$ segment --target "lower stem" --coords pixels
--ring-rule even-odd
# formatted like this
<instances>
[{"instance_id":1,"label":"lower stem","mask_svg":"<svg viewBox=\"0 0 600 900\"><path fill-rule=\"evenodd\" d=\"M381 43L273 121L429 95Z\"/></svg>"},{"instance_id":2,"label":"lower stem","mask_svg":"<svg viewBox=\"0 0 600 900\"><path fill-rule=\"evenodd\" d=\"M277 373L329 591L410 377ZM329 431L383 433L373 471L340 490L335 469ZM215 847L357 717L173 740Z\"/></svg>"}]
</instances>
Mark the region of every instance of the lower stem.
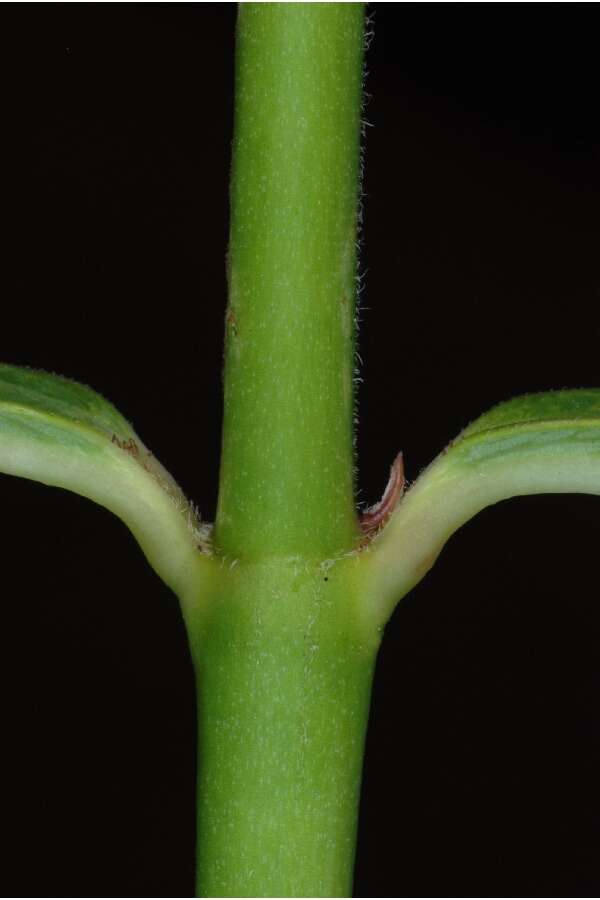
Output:
<instances>
[{"instance_id":1,"label":"lower stem","mask_svg":"<svg viewBox=\"0 0 600 900\"><path fill-rule=\"evenodd\" d=\"M347 580L294 560L235 568L226 589L211 599L211 617L191 626L193 656L196 664L199 714L198 835L197 896L348 896L351 892L363 751L377 641L367 639L351 616L352 605Z\"/></svg>"}]
</instances>

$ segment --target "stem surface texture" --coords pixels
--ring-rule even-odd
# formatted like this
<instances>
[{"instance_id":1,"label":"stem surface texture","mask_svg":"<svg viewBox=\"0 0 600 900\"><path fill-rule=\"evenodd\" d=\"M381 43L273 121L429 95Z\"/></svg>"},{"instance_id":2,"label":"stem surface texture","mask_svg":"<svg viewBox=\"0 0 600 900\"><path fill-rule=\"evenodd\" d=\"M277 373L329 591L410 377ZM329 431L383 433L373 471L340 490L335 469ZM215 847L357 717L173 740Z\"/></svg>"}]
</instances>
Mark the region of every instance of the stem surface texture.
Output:
<instances>
[{"instance_id":1,"label":"stem surface texture","mask_svg":"<svg viewBox=\"0 0 600 900\"><path fill-rule=\"evenodd\" d=\"M215 537L217 548L234 558L295 554L325 557L350 549L356 541L357 527L353 492L353 385L360 118L364 10L362 4L250 3L240 5L237 46L236 99L231 206L231 230L228 262L229 300L226 318L225 402L220 488Z\"/></svg>"},{"instance_id":2,"label":"stem surface texture","mask_svg":"<svg viewBox=\"0 0 600 900\"><path fill-rule=\"evenodd\" d=\"M361 615L356 549L360 539L353 484L353 387L357 225L364 13L363 4L249 3L240 5L237 40L235 132L233 154L224 387L225 402L219 498L214 538L214 576L197 601L189 597L184 607L196 672L199 709L198 892L199 896L346 896L351 889L362 759L372 675L379 634Z\"/></svg>"}]
</instances>

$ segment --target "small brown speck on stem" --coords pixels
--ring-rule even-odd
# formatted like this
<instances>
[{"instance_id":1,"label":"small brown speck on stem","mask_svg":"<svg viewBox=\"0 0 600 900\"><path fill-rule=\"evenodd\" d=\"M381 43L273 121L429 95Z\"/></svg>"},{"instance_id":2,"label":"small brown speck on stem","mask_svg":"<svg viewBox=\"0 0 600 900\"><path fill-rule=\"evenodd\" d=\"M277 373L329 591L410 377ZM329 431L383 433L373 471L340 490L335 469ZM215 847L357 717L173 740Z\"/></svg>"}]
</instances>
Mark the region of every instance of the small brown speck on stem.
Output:
<instances>
[{"instance_id":1,"label":"small brown speck on stem","mask_svg":"<svg viewBox=\"0 0 600 900\"><path fill-rule=\"evenodd\" d=\"M234 336L237 336L237 321L234 309L229 305L226 312L226 325L228 329L230 329Z\"/></svg>"}]
</instances>

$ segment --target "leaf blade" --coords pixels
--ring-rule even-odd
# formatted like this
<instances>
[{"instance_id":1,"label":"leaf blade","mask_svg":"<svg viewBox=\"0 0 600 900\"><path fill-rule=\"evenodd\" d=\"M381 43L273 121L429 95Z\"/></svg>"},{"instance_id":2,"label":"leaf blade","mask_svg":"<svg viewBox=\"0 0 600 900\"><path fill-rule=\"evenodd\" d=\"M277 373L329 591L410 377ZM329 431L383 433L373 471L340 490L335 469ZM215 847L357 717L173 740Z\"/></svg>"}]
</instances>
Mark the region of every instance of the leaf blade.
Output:
<instances>
[{"instance_id":1,"label":"leaf blade","mask_svg":"<svg viewBox=\"0 0 600 900\"><path fill-rule=\"evenodd\" d=\"M66 377L24 367L0 364L0 401L60 416L73 423L89 425L108 434L115 433L124 438L133 436L133 430L130 424L109 401L90 388Z\"/></svg>"}]
</instances>

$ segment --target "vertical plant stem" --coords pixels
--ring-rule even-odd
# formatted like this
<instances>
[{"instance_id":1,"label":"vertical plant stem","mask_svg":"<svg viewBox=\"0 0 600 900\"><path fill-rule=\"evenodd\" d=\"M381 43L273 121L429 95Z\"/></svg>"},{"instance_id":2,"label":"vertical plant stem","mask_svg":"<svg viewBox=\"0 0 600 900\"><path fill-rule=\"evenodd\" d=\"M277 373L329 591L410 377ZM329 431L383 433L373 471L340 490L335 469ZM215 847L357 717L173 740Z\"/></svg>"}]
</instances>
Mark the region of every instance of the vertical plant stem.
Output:
<instances>
[{"instance_id":1,"label":"vertical plant stem","mask_svg":"<svg viewBox=\"0 0 600 900\"><path fill-rule=\"evenodd\" d=\"M353 492L353 386L356 253L364 4L248 3L240 5L237 39L236 97L229 260L229 302L226 321L225 401L220 489L215 538L218 549L237 558L300 553L325 557L349 549L355 542L357 528Z\"/></svg>"},{"instance_id":2,"label":"vertical plant stem","mask_svg":"<svg viewBox=\"0 0 600 900\"><path fill-rule=\"evenodd\" d=\"M378 635L366 632L356 612L357 589L343 566L324 571L297 560L271 561L235 566L210 598L210 612L194 625L192 647L196 666L199 713L199 747L197 896L308 897L349 896L351 892L363 752Z\"/></svg>"},{"instance_id":3,"label":"vertical plant stem","mask_svg":"<svg viewBox=\"0 0 600 900\"><path fill-rule=\"evenodd\" d=\"M185 612L198 682L199 719L198 894L202 896L345 896L351 887L361 769L372 673L379 636L362 618L356 561L347 554L356 547L359 533L353 493L353 390L356 247L364 10L363 4L248 3L240 5L237 44L236 103L232 183L222 464L215 536L216 567L213 586L200 601L187 603Z\"/></svg>"}]
</instances>

